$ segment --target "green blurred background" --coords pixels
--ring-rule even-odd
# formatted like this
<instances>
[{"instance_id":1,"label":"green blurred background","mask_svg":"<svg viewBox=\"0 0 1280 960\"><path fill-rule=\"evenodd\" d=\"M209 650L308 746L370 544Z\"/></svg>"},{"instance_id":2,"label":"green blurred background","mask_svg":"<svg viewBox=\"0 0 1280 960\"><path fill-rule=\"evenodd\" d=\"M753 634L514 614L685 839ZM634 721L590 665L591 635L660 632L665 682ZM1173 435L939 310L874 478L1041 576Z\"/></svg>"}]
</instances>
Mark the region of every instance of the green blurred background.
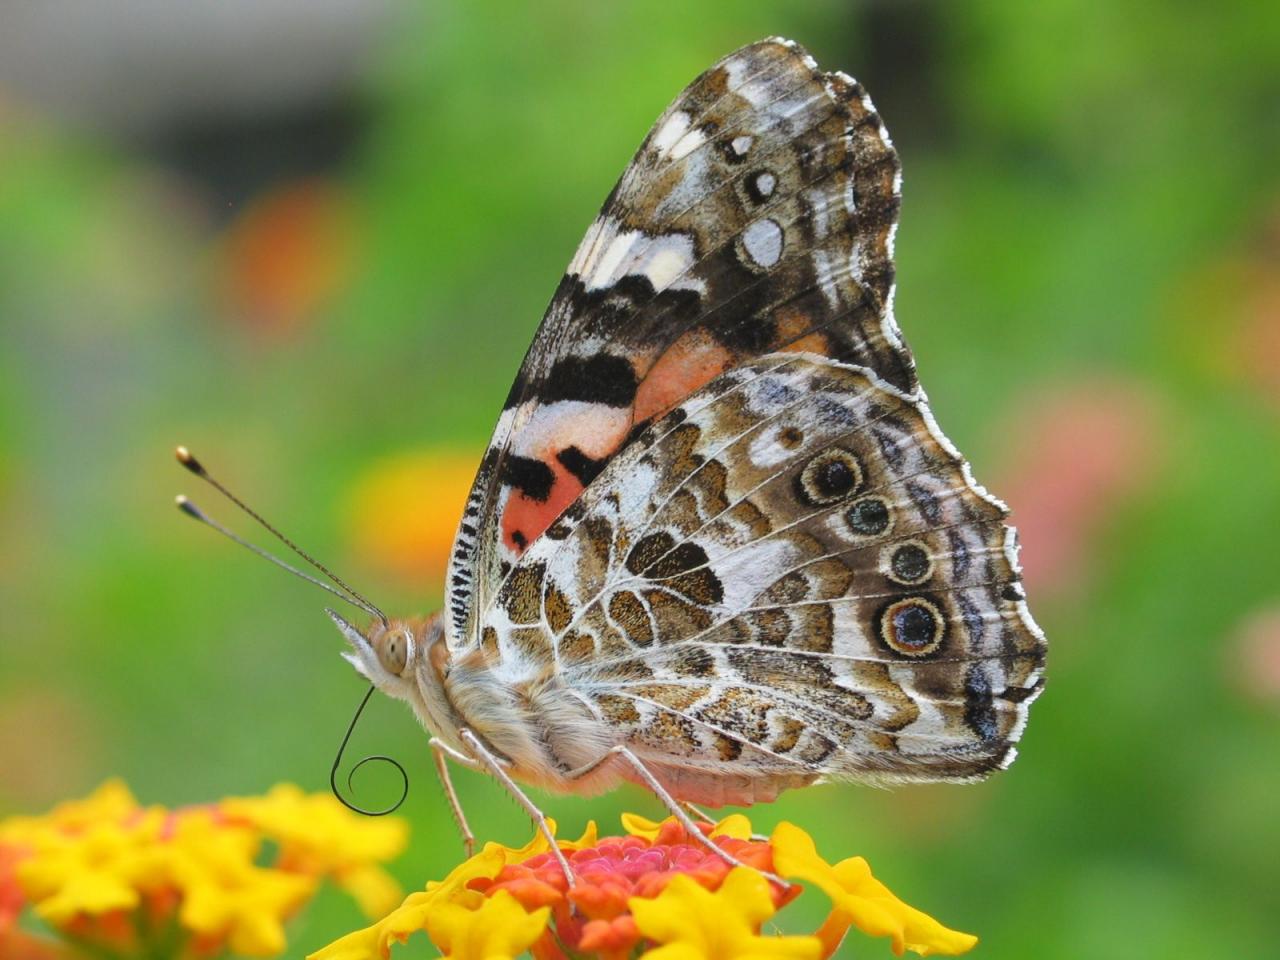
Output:
<instances>
[{"instance_id":1,"label":"green blurred background","mask_svg":"<svg viewBox=\"0 0 1280 960\"><path fill-rule=\"evenodd\" d=\"M1280 896L1280 5L1248 2L978 2L396 3L391 1L47 3L0 7L0 813L38 810L120 774L144 801L174 804L261 791L282 778L319 790L362 685L343 662L320 595L181 519L169 501L180 490L245 527L171 461L171 445L183 441L255 505L390 611L422 611L440 604L438 573L378 550L403 513L452 530L453 506L392 500L371 513L359 500L395 463L477 459L542 310L583 231L655 116L689 79L734 47L769 34L788 35L867 84L905 164L897 308L940 420L987 485L1010 501L1022 533L1032 606L1051 641L1047 692L1034 709L1017 765L985 785L878 790L835 785L798 792L752 814L759 829L787 817L811 830L830 857L864 853L888 885L948 923L981 934L980 956L1016 958L1274 956ZM409 887L446 871L461 855L417 725L403 707L375 699L352 749L393 753L409 766L414 844L394 869ZM529 824L491 781L460 771L461 797L484 837L523 842ZM628 809L658 815L654 800L630 788L602 798L545 800L568 832ZM329 896L296 926L298 953L361 923L349 902ZM395 791L371 772L359 795L370 803ZM849 953L888 956L885 944L858 943Z\"/></svg>"}]
</instances>

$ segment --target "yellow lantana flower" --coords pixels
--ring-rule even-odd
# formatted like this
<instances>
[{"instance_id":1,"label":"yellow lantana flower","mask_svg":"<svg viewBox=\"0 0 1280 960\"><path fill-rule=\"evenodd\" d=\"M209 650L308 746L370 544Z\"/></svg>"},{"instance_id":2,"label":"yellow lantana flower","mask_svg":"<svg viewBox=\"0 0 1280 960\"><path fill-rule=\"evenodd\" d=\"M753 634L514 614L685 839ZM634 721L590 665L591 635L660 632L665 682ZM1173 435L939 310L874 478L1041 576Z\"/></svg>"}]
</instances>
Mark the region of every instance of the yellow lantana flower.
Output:
<instances>
[{"instance_id":1,"label":"yellow lantana flower","mask_svg":"<svg viewBox=\"0 0 1280 960\"><path fill-rule=\"evenodd\" d=\"M408 824L400 818L368 818L352 812L330 794L307 794L294 784L278 784L263 797L229 798L218 805L222 813L233 821L247 823L280 846L277 867L293 872L332 879L338 886L350 893L364 912L371 917L387 913L403 895L398 883L379 865L401 855L408 841Z\"/></svg>"},{"instance_id":2,"label":"yellow lantana flower","mask_svg":"<svg viewBox=\"0 0 1280 960\"><path fill-rule=\"evenodd\" d=\"M469 908L459 903L444 903L427 918L427 928L432 940L445 956L457 960L512 960L522 954L538 940L546 928L551 909L544 907L529 912L507 891L499 891L491 898L483 898L477 907Z\"/></svg>"},{"instance_id":3,"label":"yellow lantana flower","mask_svg":"<svg viewBox=\"0 0 1280 960\"><path fill-rule=\"evenodd\" d=\"M157 809L122 822L109 821L82 825L73 833L50 829L34 824L30 835L31 853L17 864L16 877L25 897L34 904L37 915L53 925L67 924L78 915L98 916L118 910L132 910L139 905L142 890L152 886L156 867L155 849L163 826L164 814Z\"/></svg>"},{"instance_id":4,"label":"yellow lantana flower","mask_svg":"<svg viewBox=\"0 0 1280 960\"><path fill-rule=\"evenodd\" d=\"M471 913L484 907L485 897L470 886L476 881L495 879L505 866L522 864L533 858L549 856L550 845L540 831L535 831L533 838L523 848L509 848L493 842L487 843L481 851L457 867L442 881L429 881L425 890L411 893L401 905L376 924L343 937L310 956L309 960L387 960L392 944L405 942L412 933L423 929L443 951L460 929L455 907ZM596 840L596 828L592 822L578 841L562 841L558 844L562 851L570 852L592 846ZM510 920L514 915L507 911L488 916ZM557 827L553 820L547 821L553 835ZM546 925L545 916L538 930L539 935Z\"/></svg>"},{"instance_id":5,"label":"yellow lantana flower","mask_svg":"<svg viewBox=\"0 0 1280 960\"><path fill-rule=\"evenodd\" d=\"M977 938L952 931L903 903L873 878L860 857L832 865L819 858L811 839L796 827L784 823L768 841L755 837L749 819L739 814L703 828L704 834L745 865L733 869L673 819L657 822L626 813L623 836L598 838L593 824L577 842L556 841L574 874L572 886L540 832L523 848L513 849L491 843L439 882L431 882L378 923L342 938L312 955L308 960L390 960L393 946L422 930L446 956L460 958L513 957L525 949L537 960L589 957L618 960L639 956L656 960L738 960L742 958L818 960L834 953L852 923L870 934L892 936L895 952L958 954L971 949ZM762 934L761 926L801 892L801 886L770 884L763 871L815 884L832 900L832 913L816 934L801 936Z\"/></svg>"},{"instance_id":6,"label":"yellow lantana flower","mask_svg":"<svg viewBox=\"0 0 1280 960\"><path fill-rule=\"evenodd\" d=\"M760 925L776 912L768 881L757 871L747 867L738 867L730 871L717 891L711 892L685 876L674 876L660 895L651 899L633 897L628 903L640 933L660 946L645 953L650 960L752 960L770 958L784 960L818 960L822 952L822 943L814 936L760 936Z\"/></svg>"},{"instance_id":7,"label":"yellow lantana flower","mask_svg":"<svg viewBox=\"0 0 1280 960\"><path fill-rule=\"evenodd\" d=\"M35 834L49 832L73 832L106 822L120 822L141 809L126 785L118 779L112 779L103 783L87 797L63 802L44 815L36 816L16 816L0 821L0 843L15 843L28 842Z\"/></svg>"},{"instance_id":8,"label":"yellow lantana flower","mask_svg":"<svg viewBox=\"0 0 1280 960\"><path fill-rule=\"evenodd\" d=\"M474 879L495 877L506 862L505 849L495 844L487 844L485 849L454 869L444 881L428 883L425 891L412 892L402 904L376 924L349 934L310 955L309 960L387 960L393 943L404 943L413 932L426 929L429 918L437 910L460 900L472 909L479 906L481 895L469 889L468 884Z\"/></svg>"},{"instance_id":9,"label":"yellow lantana flower","mask_svg":"<svg viewBox=\"0 0 1280 960\"><path fill-rule=\"evenodd\" d=\"M322 879L333 878L367 900L392 903L399 895L381 869L381 862L399 852L404 843L405 825L390 819L371 828L366 821L333 816L328 797L310 797L293 787L279 787L269 796L174 810L140 807L122 784L112 781L85 799L63 804L43 816L10 818L0 821L0 957L44 959L70 954L57 941L35 937L17 928L16 922L26 910L83 950L121 958L187 956L214 957L226 951L253 957L277 956L286 949L285 923L309 900ZM261 862L266 839L275 843L270 863ZM384 886L380 895L370 894L369 879Z\"/></svg>"},{"instance_id":10,"label":"yellow lantana flower","mask_svg":"<svg viewBox=\"0 0 1280 960\"><path fill-rule=\"evenodd\" d=\"M664 830L664 825L670 821L654 821L632 813L624 812L620 818L624 830L629 836L640 837L654 843ZM723 836L739 840L749 840L753 836L750 821L744 814L732 814L713 825L709 834L712 838Z\"/></svg>"},{"instance_id":11,"label":"yellow lantana flower","mask_svg":"<svg viewBox=\"0 0 1280 960\"><path fill-rule=\"evenodd\" d=\"M200 811L179 817L169 850L173 882L183 896L179 916L182 925L206 940L225 941L234 953L256 957L276 956L286 948L284 923L312 896L318 881L313 877L254 864L261 840L249 829L218 822L211 813Z\"/></svg>"},{"instance_id":12,"label":"yellow lantana flower","mask_svg":"<svg viewBox=\"0 0 1280 960\"><path fill-rule=\"evenodd\" d=\"M870 936L891 936L893 951L900 956L906 949L924 956L936 954L954 955L966 952L978 943L976 936L948 929L926 914L904 903L873 876L865 858L855 857L830 865L820 857L811 838L796 826L783 822L778 825L771 838L775 866L784 877L815 883L833 901L833 914L822 932L830 950L834 950L851 923Z\"/></svg>"}]
</instances>

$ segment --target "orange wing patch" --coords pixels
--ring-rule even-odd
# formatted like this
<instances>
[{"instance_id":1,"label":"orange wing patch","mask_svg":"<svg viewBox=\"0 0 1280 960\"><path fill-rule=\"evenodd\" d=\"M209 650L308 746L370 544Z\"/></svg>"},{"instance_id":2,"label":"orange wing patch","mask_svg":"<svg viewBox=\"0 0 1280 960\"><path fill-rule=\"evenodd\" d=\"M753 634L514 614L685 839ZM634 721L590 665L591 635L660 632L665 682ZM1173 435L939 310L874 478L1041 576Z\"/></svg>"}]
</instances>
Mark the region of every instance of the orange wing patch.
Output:
<instances>
[{"instance_id":1,"label":"orange wing patch","mask_svg":"<svg viewBox=\"0 0 1280 960\"><path fill-rule=\"evenodd\" d=\"M665 413L727 369L734 361L733 355L703 329L695 329L683 335L656 360L639 385L633 410L633 423L640 423Z\"/></svg>"},{"instance_id":2,"label":"orange wing patch","mask_svg":"<svg viewBox=\"0 0 1280 960\"><path fill-rule=\"evenodd\" d=\"M505 480L512 486L501 517L502 543L518 557L579 495L592 478L625 442L632 425L631 409L614 407L599 403L560 402L536 406L520 434L520 443L509 463L520 466L522 473L509 473Z\"/></svg>"},{"instance_id":3,"label":"orange wing patch","mask_svg":"<svg viewBox=\"0 0 1280 960\"><path fill-rule=\"evenodd\" d=\"M546 465L551 469L554 479L549 496L544 500L538 500L516 489L511 490L502 518L502 535L505 546L517 555L521 554L528 545L545 531L580 494L584 488L583 484L562 466L554 461Z\"/></svg>"}]
</instances>

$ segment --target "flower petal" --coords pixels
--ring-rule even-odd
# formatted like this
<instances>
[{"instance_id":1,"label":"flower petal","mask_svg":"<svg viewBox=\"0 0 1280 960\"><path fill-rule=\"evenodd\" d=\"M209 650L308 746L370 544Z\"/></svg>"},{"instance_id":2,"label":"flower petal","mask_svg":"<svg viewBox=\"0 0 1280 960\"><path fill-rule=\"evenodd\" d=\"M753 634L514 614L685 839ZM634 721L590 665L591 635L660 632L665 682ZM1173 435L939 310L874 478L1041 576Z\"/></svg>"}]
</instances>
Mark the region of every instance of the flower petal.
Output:
<instances>
[{"instance_id":1,"label":"flower petal","mask_svg":"<svg viewBox=\"0 0 1280 960\"><path fill-rule=\"evenodd\" d=\"M543 934L551 912L546 907L528 913L509 892L500 889L493 897L484 899L473 909L454 903L440 905L427 919L427 930L432 940L445 955L453 960L498 960L502 958L514 958L527 950Z\"/></svg>"},{"instance_id":2,"label":"flower petal","mask_svg":"<svg viewBox=\"0 0 1280 960\"><path fill-rule=\"evenodd\" d=\"M753 835L753 829L749 819L745 815L738 813L724 818L714 825L709 836L714 838L722 836L744 841L750 840Z\"/></svg>"},{"instance_id":3,"label":"flower petal","mask_svg":"<svg viewBox=\"0 0 1280 960\"><path fill-rule=\"evenodd\" d=\"M505 854L505 863L520 863L550 851L550 844L541 830L535 830L530 841L520 848L512 848L493 842L485 843L484 851L494 849L500 850ZM550 834L555 837L558 828L555 819L547 818L547 824Z\"/></svg>"},{"instance_id":4,"label":"flower petal","mask_svg":"<svg viewBox=\"0 0 1280 960\"><path fill-rule=\"evenodd\" d=\"M624 812L620 818L624 830L628 835L642 838L651 842L655 841L663 824L659 821L654 821L633 813Z\"/></svg>"},{"instance_id":5,"label":"flower petal","mask_svg":"<svg viewBox=\"0 0 1280 960\"><path fill-rule=\"evenodd\" d=\"M639 931L661 946L644 956L657 959L738 960L745 958L789 958L793 960L817 960L821 952L821 942L813 936L760 936L759 931L762 922L772 916L775 910L768 883L756 870L739 866L730 872L718 890L713 893L683 874L674 876L659 896L652 899L634 897L628 903Z\"/></svg>"},{"instance_id":6,"label":"flower petal","mask_svg":"<svg viewBox=\"0 0 1280 960\"><path fill-rule=\"evenodd\" d=\"M307 960L384 960L389 954L389 950L384 955L379 948L380 926L376 924L348 934L307 956Z\"/></svg>"},{"instance_id":7,"label":"flower petal","mask_svg":"<svg viewBox=\"0 0 1280 960\"><path fill-rule=\"evenodd\" d=\"M833 918L851 923L870 936L891 936L895 954L910 950L922 956L937 954L954 955L965 953L977 943L977 937L947 928L926 914L904 903L873 876L865 860L859 857L851 858L832 866L820 857L810 836L790 823L782 822L772 834L775 867L782 876L812 882L824 891L833 903Z\"/></svg>"},{"instance_id":8,"label":"flower petal","mask_svg":"<svg viewBox=\"0 0 1280 960\"><path fill-rule=\"evenodd\" d=\"M479 878L492 879L500 872L506 861L506 848L490 843L478 854L460 864L443 881L429 883L427 889L409 894L400 905L377 923L332 942L309 956L307 960L385 960L389 958L392 942L403 943L414 933L425 928L433 912L459 900L471 907L478 905L482 899L481 895L466 888L470 882Z\"/></svg>"}]
</instances>

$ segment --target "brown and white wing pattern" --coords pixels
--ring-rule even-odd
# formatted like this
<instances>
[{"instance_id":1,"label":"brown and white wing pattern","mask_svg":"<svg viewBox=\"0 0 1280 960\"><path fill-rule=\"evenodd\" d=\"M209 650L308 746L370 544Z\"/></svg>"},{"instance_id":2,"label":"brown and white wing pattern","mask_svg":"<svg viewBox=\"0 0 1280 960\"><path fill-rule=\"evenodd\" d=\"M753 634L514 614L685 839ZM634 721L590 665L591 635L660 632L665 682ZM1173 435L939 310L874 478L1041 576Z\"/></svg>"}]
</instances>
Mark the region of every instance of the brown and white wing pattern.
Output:
<instances>
[{"instance_id":1,"label":"brown and white wing pattern","mask_svg":"<svg viewBox=\"0 0 1280 960\"><path fill-rule=\"evenodd\" d=\"M887 781L977 778L1009 763L1041 680L1045 643L1026 606L1005 507L973 481L967 464L939 431L921 393L902 391L873 372L816 355L778 353L726 372L644 430L521 558L482 620L482 646L515 680L552 660L568 685L679 795L714 803L766 799L783 787L827 777Z\"/></svg>"},{"instance_id":2,"label":"brown and white wing pattern","mask_svg":"<svg viewBox=\"0 0 1280 960\"><path fill-rule=\"evenodd\" d=\"M865 366L891 385L910 392L916 384L913 363L892 319L892 246L899 201L899 163L884 127L861 86L841 73L822 73L802 48L785 40L765 40L731 54L696 79L659 118L584 238L552 300L513 386L473 487L453 550L448 579L448 618L453 646L471 646L479 635L477 618L517 559L645 426L723 372L774 350L797 349Z\"/></svg>"}]
</instances>

